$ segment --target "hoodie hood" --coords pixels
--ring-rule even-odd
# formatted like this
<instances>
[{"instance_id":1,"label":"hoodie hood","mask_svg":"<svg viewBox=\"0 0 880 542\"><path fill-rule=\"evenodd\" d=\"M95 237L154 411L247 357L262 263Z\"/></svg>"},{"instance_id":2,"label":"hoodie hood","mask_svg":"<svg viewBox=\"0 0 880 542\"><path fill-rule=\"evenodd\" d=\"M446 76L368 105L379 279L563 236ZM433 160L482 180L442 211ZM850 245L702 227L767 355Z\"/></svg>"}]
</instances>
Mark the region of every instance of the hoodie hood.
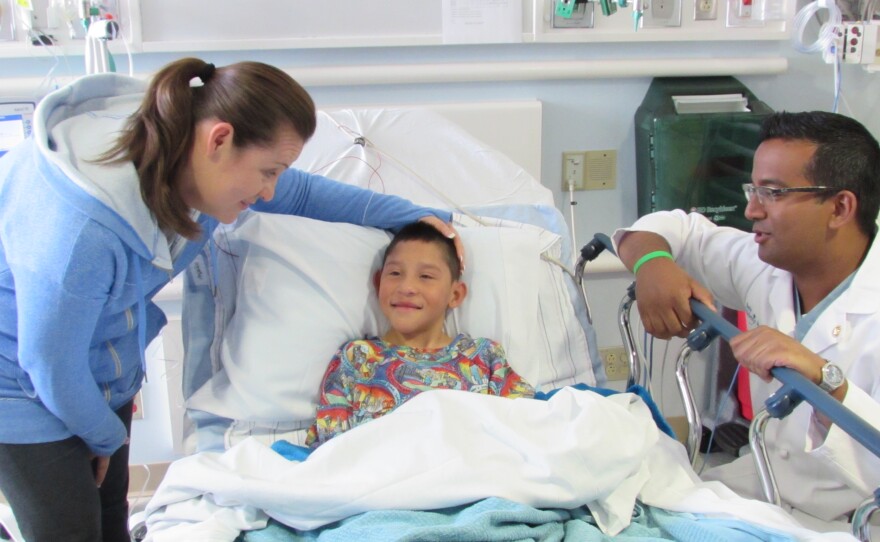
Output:
<instances>
[{"instance_id":1,"label":"hoodie hood","mask_svg":"<svg viewBox=\"0 0 880 542\"><path fill-rule=\"evenodd\" d=\"M35 113L33 134L40 153L46 160L45 167L57 169L46 176L53 180L53 187L70 203L95 220L116 232L134 251L160 268L172 270L172 260L167 239L141 197L138 178L132 163L115 164L95 163L96 159L113 145L128 119L140 105L147 86L144 81L117 74L97 74L83 77L45 97L40 103ZM64 175L56 174L59 168Z\"/></svg>"}]
</instances>

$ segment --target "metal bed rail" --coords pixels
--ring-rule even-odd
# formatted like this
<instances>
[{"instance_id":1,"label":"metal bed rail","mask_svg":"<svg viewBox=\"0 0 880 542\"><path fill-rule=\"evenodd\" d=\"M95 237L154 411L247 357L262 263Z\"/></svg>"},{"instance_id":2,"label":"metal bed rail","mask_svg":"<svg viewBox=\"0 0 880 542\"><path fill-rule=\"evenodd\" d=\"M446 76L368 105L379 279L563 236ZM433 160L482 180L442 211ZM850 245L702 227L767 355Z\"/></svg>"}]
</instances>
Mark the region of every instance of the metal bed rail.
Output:
<instances>
[{"instance_id":1,"label":"metal bed rail","mask_svg":"<svg viewBox=\"0 0 880 542\"><path fill-rule=\"evenodd\" d=\"M634 385L639 385L650 393L651 387L647 367L638 350L632 326L631 311L635 303L635 282L630 284L620 302L618 310L618 325L624 347L627 353L630 375L626 384L627 389ZM701 438L702 420L694 398L688 375L688 365L690 354L695 350L685 343L679 354L676 364L675 376L688 424L688 433L685 445L692 467L696 464ZM594 259L605 250L615 254L610 238L605 234L597 233L592 240L581 249L581 254L576 266L576 279L589 312L589 305L586 301L586 292L583 282L583 274L586 264Z\"/></svg>"},{"instance_id":2,"label":"metal bed rail","mask_svg":"<svg viewBox=\"0 0 880 542\"><path fill-rule=\"evenodd\" d=\"M767 454L763 436L764 429L769 418L782 418L788 415L803 401L807 402L876 456L880 457L880 432L801 374L787 367L777 367L770 370L773 377L784 384L765 401L765 408L754 417L750 431L750 443L756 465L766 497L769 502L779 504L778 490L772 472ZM688 336L688 343L694 336L694 344L705 346L717 336L729 340L739 334L740 330L725 320L718 314L705 305L695 300L691 300L692 311L703 322ZM870 540L868 521L873 513L880 507L880 487L873 495L861 504L853 516L852 534L865 542Z\"/></svg>"},{"instance_id":3,"label":"metal bed rail","mask_svg":"<svg viewBox=\"0 0 880 542\"><path fill-rule=\"evenodd\" d=\"M778 489L769 461L763 433L770 418L782 418L788 415L803 401L807 402L876 456L880 457L880 432L855 414L804 376L790 368L776 367L769 372L783 385L765 401L765 407L756 413L749 430L750 446L767 502L780 504ZM688 379L688 358L692 352L704 350L717 336L728 341L742 331L701 302L691 299L691 309L701 324L689 334L676 362L676 377L686 413L689 429L686 447L692 466L695 462L701 439L701 420ZM630 312L635 302L635 281L628 288L619 306L619 326L630 361L630 378L626 385L638 384L648 390L647 375L635 344L631 323ZM853 515L852 534L864 542L870 542L870 529L868 523L873 513L880 508L880 487L858 507ZM585 299L586 295L582 279L583 268L604 250L615 251L608 235L598 233L582 250L577 266L578 282Z\"/></svg>"}]
</instances>

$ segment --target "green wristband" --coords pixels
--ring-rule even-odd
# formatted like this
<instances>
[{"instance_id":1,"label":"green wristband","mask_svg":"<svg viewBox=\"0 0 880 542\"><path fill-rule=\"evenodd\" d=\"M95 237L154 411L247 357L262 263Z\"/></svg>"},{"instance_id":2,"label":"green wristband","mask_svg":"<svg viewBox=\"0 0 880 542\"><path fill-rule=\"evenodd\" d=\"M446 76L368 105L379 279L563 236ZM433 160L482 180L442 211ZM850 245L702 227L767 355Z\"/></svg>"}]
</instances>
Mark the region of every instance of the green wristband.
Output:
<instances>
[{"instance_id":1,"label":"green wristband","mask_svg":"<svg viewBox=\"0 0 880 542\"><path fill-rule=\"evenodd\" d=\"M672 254L667 251L663 250L656 251L650 252L644 255L634 264L633 269L633 275L636 275L640 267L645 263L653 259L662 257L663 258L668 258L674 260Z\"/></svg>"}]
</instances>

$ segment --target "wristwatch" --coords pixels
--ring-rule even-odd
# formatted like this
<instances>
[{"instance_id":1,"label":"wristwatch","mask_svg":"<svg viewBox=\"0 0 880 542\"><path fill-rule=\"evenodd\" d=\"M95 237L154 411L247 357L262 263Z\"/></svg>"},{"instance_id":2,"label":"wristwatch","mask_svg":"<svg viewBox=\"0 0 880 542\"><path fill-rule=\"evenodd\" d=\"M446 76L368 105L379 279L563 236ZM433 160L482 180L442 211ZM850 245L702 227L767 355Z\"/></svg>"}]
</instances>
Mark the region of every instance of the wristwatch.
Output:
<instances>
[{"instance_id":1,"label":"wristwatch","mask_svg":"<svg viewBox=\"0 0 880 542\"><path fill-rule=\"evenodd\" d=\"M820 388L829 393L833 392L843 384L845 380L844 374L840 367L835 364L826 361L826 362L821 371L821 380L819 384Z\"/></svg>"}]
</instances>

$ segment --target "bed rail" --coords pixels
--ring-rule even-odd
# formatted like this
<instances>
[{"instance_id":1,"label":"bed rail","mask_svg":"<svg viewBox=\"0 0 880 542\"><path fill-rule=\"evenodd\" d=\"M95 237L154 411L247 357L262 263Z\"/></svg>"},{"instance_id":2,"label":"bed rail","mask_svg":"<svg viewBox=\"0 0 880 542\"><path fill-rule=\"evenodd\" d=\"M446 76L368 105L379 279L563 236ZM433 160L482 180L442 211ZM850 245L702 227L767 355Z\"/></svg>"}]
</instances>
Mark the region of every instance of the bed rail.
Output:
<instances>
[{"instance_id":1,"label":"bed rail","mask_svg":"<svg viewBox=\"0 0 880 542\"><path fill-rule=\"evenodd\" d=\"M792 369L784 367L775 367L770 373L784 385L764 403L771 416L781 418L787 415L802 401L806 401L873 453L880 458L880 432L855 414L808 379ZM695 300L691 300L691 307L695 315L703 322L692 334L704 335L709 342L716 334L728 340L741 333L738 329L705 305Z\"/></svg>"},{"instance_id":2,"label":"bed rail","mask_svg":"<svg viewBox=\"0 0 880 542\"><path fill-rule=\"evenodd\" d=\"M686 343L679 354L676 364L676 379L688 423L688 433L685 445L691 465L695 466L702 434L702 420L689 382L689 363L690 355L695 349ZM620 302L618 310L618 326L628 358L630 376L627 381L627 389L636 384L651 393L651 384L648 377L647 365L641 357L637 347L632 327L631 310L635 303L635 282L631 282ZM617 255L607 234L596 233L591 241L581 249L581 255L576 266L576 274L582 295L586 298L582 277L586 263L592 261L605 250Z\"/></svg>"},{"instance_id":3,"label":"bed rail","mask_svg":"<svg viewBox=\"0 0 880 542\"><path fill-rule=\"evenodd\" d=\"M807 402L876 456L880 457L880 432L855 414L804 376L790 368L776 367L769 372L784 385L765 401L765 409L754 418L750 432L750 442L759 475L768 501L779 504L778 492L764 445L763 430L769 417L782 418L788 415L803 401ZM741 331L708 307L696 300L691 300L692 311L703 322L691 334L697 342L708 344L718 335L728 341ZM852 534L865 542L870 541L870 530L867 522L880 505L880 488L872 496L861 504L853 516Z\"/></svg>"},{"instance_id":4,"label":"bed rail","mask_svg":"<svg viewBox=\"0 0 880 542\"><path fill-rule=\"evenodd\" d=\"M606 235L597 233L592 240L581 248L580 255L575 268L575 279L580 290L579 292L586 307L586 314L589 325L593 325L592 315L583 279L586 264L596 259L604 250L609 249L613 252L611 241Z\"/></svg>"},{"instance_id":5,"label":"bed rail","mask_svg":"<svg viewBox=\"0 0 880 542\"><path fill-rule=\"evenodd\" d=\"M802 401L806 401L876 456L880 457L880 432L840 403L804 376L790 368L776 367L770 373L783 384L765 403L765 407L755 415L749 430L750 445L767 502L780 504L777 486L770 465L764 440L764 430L770 418L783 418L792 412ZM702 323L688 335L676 365L676 374L689 425L689 433L686 446L690 460L694 464L700 441L700 415L695 404L687 376L687 361L691 352L704 350L718 335L728 341L742 331L703 303L692 299L690 303L693 313ZM635 281L628 288L619 307L620 314L619 325L630 360L631 376L628 385L633 383L642 384L641 362L634 343L629 314L635 301ZM869 518L880 508L880 487L864 501L853 515L852 534L864 542L870 542ZM599 233L584 248L577 267L582 273L585 263L594 259L604 250L615 253L612 242L607 235Z\"/></svg>"},{"instance_id":6,"label":"bed rail","mask_svg":"<svg viewBox=\"0 0 880 542\"><path fill-rule=\"evenodd\" d=\"M640 385L650 392L650 386L646 374L642 372L642 363L637 350L631 325L630 312L635 300L634 283L632 283L621 300L618 312L618 324L629 362L630 375L627 381L627 389L633 385ZM586 292L583 282L583 276L586 264L596 259L603 251L607 250L611 253L616 255L612 242L606 234L596 233L591 241L582 247L580 255L575 268L576 279L582 296L587 307L588 319L592 325L592 319Z\"/></svg>"}]
</instances>

